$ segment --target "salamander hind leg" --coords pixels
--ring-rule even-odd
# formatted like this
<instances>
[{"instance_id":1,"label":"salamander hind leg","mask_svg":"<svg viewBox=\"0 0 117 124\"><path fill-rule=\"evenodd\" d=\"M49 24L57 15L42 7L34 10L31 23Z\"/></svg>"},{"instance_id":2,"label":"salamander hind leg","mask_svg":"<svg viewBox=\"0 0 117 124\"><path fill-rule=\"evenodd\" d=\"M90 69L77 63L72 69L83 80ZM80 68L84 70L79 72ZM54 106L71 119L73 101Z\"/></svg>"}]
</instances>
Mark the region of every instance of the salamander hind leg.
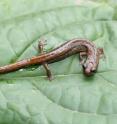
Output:
<instances>
[{"instance_id":1,"label":"salamander hind leg","mask_svg":"<svg viewBox=\"0 0 117 124\"><path fill-rule=\"evenodd\" d=\"M46 72L46 74L49 80L51 81L53 78L51 71L49 68L48 64L47 63L43 63L43 67L45 68Z\"/></svg>"},{"instance_id":2,"label":"salamander hind leg","mask_svg":"<svg viewBox=\"0 0 117 124\"><path fill-rule=\"evenodd\" d=\"M51 81L53 78L51 71L49 68L48 64L45 62L41 64L43 65L43 66L46 71L46 74L49 80ZM41 54L44 54L44 46L46 43L46 41L45 40L41 40L38 45L39 51Z\"/></svg>"}]
</instances>

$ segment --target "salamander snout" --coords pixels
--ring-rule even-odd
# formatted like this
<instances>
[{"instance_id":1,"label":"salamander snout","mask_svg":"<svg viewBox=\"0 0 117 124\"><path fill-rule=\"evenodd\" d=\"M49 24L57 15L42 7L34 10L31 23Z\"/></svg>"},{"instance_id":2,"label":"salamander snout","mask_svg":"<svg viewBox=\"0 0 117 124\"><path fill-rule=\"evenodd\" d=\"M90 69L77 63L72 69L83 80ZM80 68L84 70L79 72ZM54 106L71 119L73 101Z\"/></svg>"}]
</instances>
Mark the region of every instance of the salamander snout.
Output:
<instances>
[{"instance_id":1,"label":"salamander snout","mask_svg":"<svg viewBox=\"0 0 117 124\"><path fill-rule=\"evenodd\" d=\"M91 76L95 74L96 70L96 68L95 68L93 63L91 62L89 63L87 63L83 64L83 70L85 75L87 76Z\"/></svg>"}]
</instances>

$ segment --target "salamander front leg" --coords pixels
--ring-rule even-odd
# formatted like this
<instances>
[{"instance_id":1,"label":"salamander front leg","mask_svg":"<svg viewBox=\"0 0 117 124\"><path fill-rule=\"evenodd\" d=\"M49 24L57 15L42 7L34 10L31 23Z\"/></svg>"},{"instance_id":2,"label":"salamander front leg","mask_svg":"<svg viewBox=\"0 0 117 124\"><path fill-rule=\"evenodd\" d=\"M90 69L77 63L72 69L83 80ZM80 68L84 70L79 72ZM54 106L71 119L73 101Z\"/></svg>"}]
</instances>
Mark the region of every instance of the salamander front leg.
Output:
<instances>
[{"instance_id":1,"label":"salamander front leg","mask_svg":"<svg viewBox=\"0 0 117 124\"><path fill-rule=\"evenodd\" d=\"M80 55L79 54L80 64L83 65L85 63L87 54L86 52L81 52L79 53Z\"/></svg>"},{"instance_id":2,"label":"salamander front leg","mask_svg":"<svg viewBox=\"0 0 117 124\"><path fill-rule=\"evenodd\" d=\"M49 80L51 81L53 78L51 71L49 68L48 63L45 62L43 63L42 64L46 71L46 74ZM41 54L44 54L44 45L46 44L45 41L46 40L41 40L38 45L39 50Z\"/></svg>"}]
</instances>

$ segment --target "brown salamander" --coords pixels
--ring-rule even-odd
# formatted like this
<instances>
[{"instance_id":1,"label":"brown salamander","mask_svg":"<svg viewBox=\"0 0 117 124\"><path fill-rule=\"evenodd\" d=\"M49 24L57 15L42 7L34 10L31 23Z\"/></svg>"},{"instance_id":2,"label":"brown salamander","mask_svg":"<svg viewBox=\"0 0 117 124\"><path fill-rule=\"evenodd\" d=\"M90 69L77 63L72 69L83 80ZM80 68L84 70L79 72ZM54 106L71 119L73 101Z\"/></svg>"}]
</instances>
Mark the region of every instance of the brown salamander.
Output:
<instances>
[{"instance_id":1,"label":"brown salamander","mask_svg":"<svg viewBox=\"0 0 117 124\"><path fill-rule=\"evenodd\" d=\"M94 74L94 73L97 69L99 63L100 49L98 48L96 48L95 44L90 41L86 39L73 39L68 41L56 48L49 52L45 53L42 53L42 50L41 51L42 54L41 54L38 56L33 57L29 59L22 60L12 64L7 65L0 67L0 74L6 73L10 72L15 71L28 66L37 64L39 65L43 65L47 71L47 67L45 67L45 65L62 60L74 54L80 53L80 57L82 61L81 63L83 67L84 73L84 74L88 76ZM83 60L84 56L83 58L84 54L86 58L85 61ZM43 45L41 43L41 49L42 49ZM50 73L49 71L48 73ZM49 77L49 74L48 75Z\"/></svg>"}]
</instances>

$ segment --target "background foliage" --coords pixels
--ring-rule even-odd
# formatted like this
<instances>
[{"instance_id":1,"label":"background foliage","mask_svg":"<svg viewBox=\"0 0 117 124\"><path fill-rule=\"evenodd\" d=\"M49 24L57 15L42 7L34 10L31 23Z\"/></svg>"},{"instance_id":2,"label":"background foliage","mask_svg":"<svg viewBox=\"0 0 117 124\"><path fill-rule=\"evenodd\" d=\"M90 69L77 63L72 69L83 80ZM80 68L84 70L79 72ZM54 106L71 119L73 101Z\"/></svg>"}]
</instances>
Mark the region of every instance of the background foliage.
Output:
<instances>
[{"instance_id":1,"label":"background foliage","mask_svg":"<svg viewBox=\"0 0 117 124\"><path fill-rule=\"evenodd\" d=\"M39 54L37 46L40 38L47 39L47 45L45 46L46 52L56 47L66 41L73 38L85 38L90 40L95 43L97 47L102 47L104 50L105 57L100 60L98 71L94 77L87 78L82 73L82 69L79 63L78 55L73 56L60 62L54 63L50 65L52 71L55 79L50 83L46 78L43 67L34 67L3 75L0 75L0 123L3 124L116 124L117 122L117 53L117 4L115 0L100 0L80 2L73 0L27 0L1 0L0 5L0 66L4 65L37 55Z\"/></svg>"}]
</instances>

